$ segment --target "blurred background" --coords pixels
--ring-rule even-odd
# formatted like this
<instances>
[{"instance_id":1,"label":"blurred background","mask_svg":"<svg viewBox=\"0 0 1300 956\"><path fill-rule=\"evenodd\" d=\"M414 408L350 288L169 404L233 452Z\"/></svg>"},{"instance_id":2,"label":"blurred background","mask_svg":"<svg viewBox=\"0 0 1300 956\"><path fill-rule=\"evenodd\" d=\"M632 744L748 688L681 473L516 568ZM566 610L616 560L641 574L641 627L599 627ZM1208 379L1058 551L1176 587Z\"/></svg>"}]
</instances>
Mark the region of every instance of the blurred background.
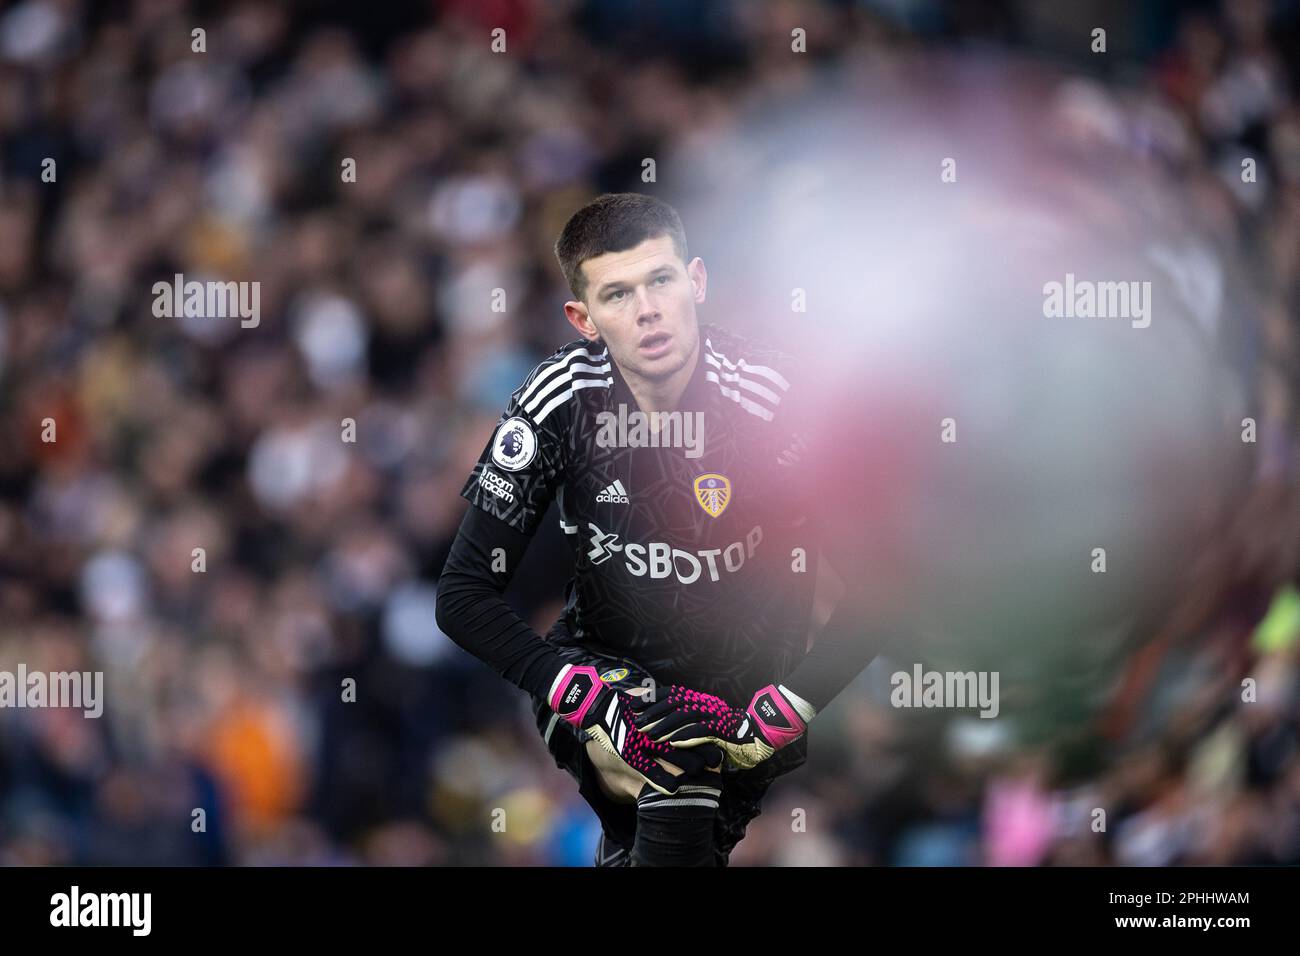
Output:
<instances>
[{"instance_id":1,"label":"blurred background","mask_svg":"<svg viewBox=\"0 0 1300 956\"><path fill-rule=\"evenodd\" d=\"M887 336L900 299L923 311L932 276L907 271L936 232L965 230L969 250L1031 221L1051 239L1050 209L1086 252L1033 265L1013 242L990 257L1040 283L1138 249L1164 262L1180 319L1141 341L1148 354L1100 391L1168 378L1154 417L1134 409L1115 448L1146 448L1153 428L1180 427L1180 444L1154 464L1104 471L1103 491L1140 472L1145 491L1106 519L1145 528L1143 566L1105 594L1039 578L1032 612L1003 579L1026 570L1006 560L982 578L963 548L932 558L920 589L887 534L872 534L880 579L930 609L964 586L990 611L962 632L951 614L925 615L932 657L1014 669L995 639L1014 620L1017 671L1003 685L1005 720L889 707L889 674L913 657L882 658L816 720L808 765L778 783L732 858L734 865L1124 865L1300 863L1300 499L1297 495L1300 263L1300 2L1256 0L743 2L472 0L354 4L25 1L0 8L0 669L104 671L107 703L99 721L60 709L0 711L0 864L588 865L597 821L546 753L522 695L438 633L433 588L466 504L457 494L510 394L537 361L574 336L559 307L569 297L550 249L567 216L602 191L651 191L675 202L712 278L703 320L790 340L788 276L772 271L825 223L829 202L809 166L854 109L867 140L834 140L839 164L880 162L895 176L914 157L934 185L955 123L966 151L1001 142L1004 181L952 218L853 220L889 273L869 307L798 327L834 341L882 300L882 334L856 343L862 354L938 354L959 370L988 336ZM920 362L874 378L864 401L903 408L894 426L875 421L872 501L896 502L914 483L898 421L938 421L942 389L890 392ZM261 322L154 317L152 283L185 278L260 281ZM546 520L507 596L539 633L554 622L572 562L554 518ZM961 525L1012 473L974 460L960 488L923 484L938 522L979 538L991 528ZM800 158L788 194L763 186L788 156ZM1026 521L1000 544L1010 551L1046 526ZM839 102L812 127L796 104ZM664 157L657 184L640 182L643 157ZM844 271L823 246L804 266ZM1257 419L1257 443L1240 444L1241 417ZM1096 375L1116 353L1095 351L1082 364ZM1069 511L1068 481L1043 501ZM791 54L793 28L806 30L808 53ZM1242 183L1241 158L1257 159L1257 181ZM342 419L356 419L356 444L340 442ZM1091 53L1094 27L1106 27L1106 54ZM489 309L493 288L507 289L507 311ZM57 442L40 441L45 417L57 420ZM1019 476L1049 470L1012 455ZM1016 397L1054 392L1050 375ZM193 547L206 549L206 572L191 571ZM505 29L507 52L490 52L495 27ZM1257 700L1242 702L1242 678L1256 680ZM1092 831L1094 807L1107 809L1105 833ZM341 181L343 159L356 159L356 182ZM949 93L984 89L982 106ZM1073 477L1080 461L1051 459Z\"/></svg>"}]
</instances>

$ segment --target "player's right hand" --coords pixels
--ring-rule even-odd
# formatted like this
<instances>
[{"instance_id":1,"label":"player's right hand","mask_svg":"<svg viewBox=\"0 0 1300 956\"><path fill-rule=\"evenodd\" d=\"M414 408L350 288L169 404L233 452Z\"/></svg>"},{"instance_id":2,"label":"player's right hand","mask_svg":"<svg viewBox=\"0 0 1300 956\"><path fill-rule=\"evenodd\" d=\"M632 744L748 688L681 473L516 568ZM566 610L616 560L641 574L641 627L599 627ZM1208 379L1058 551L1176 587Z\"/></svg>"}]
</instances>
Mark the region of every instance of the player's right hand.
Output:
<instances>
[{"instance_id":1,"label":"player's right hand","mask_svg":"<svg viewBox=\"0 0 1300 956\"><path fill-rule=\"evenodd\" d=\"M717 746L709 745L680 749L653 740L634 726L635 715L630 697L606 686L600 679L597 669L591 666L567 664L552 684L548 700L550 707L559 717L577 728L615 759L620 768L660 793L673 794L685 783L697 784L709 774L719 772L725 757Z\"/></svg>"}]
</instances>

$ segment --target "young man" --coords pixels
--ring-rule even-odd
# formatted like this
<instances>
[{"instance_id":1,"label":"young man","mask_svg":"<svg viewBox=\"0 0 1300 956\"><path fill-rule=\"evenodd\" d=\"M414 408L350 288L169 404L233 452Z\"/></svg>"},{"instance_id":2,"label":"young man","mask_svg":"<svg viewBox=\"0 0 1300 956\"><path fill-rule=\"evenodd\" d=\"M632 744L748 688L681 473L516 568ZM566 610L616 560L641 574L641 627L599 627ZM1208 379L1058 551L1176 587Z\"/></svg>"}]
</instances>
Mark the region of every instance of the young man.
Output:
<instances>
[{"instance_id":1,"label":"young man","mask_svg":"<svg viewBox=\"0 0 1300 956\"><path fill-rule=\"evenodd\" d=\"M725 865L772 780L806 760L806 725L875 654L854 632L852 602L844 602L807 654L822 523L809 479L817 470L799 428L812 411L793 358L697 320L696 306L705 302L707 274L699 257L690 260L680 219L670 205L639 194L606 194L573 214L555 245L573 296L565 314L580 336L538 365L513 395L461 494L471 503L439 582L437 617L446 634L532 696L539 729L557 763L572 775L603 824L596 865ZM575 552L576 574L567 587L565 612L544 640L513 613L501 596L552 500Z\"/></svg>"}]
</instances>

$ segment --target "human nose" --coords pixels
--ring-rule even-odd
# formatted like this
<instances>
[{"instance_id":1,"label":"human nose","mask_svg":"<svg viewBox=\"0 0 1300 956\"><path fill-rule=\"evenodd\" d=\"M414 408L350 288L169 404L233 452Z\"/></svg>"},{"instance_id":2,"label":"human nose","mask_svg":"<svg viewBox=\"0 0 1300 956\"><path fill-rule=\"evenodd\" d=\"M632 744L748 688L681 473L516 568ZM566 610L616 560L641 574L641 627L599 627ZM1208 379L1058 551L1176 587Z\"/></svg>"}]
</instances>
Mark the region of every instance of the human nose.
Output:
<instances>
[{"instance_id":1,"label":"human nose","mask_svg":"<svg viewBox=\"0 0 1300 956\"><path fill-rule=\"evenodd\" d=\"M660 313L648 285L643 284L636 288L636 305L638 322L644 322L651 321L659 317Z\"/></svg>"}]
</instances>

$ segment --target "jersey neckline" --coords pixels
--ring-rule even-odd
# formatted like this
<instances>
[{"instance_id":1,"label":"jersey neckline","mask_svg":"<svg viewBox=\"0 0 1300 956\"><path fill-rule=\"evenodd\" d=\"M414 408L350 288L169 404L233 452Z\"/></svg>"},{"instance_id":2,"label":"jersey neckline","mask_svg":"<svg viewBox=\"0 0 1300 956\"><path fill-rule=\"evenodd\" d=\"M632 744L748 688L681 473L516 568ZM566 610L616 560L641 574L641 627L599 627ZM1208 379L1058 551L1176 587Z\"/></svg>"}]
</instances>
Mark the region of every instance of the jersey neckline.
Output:
<instances>
[{"instance_id":1,"label":"jersey neckline","mask_svg":"<svg viewBox=\"0 0 1300 956\"><path fill-rule=\"evenodd\" d=\"M698 344L695 367L674 411L682 412L705 411L709 406L713 394L706 376L708 363L704 360L707 351L706 338L717 333L712 327L700 322L697 326ZM616 407L620 401L627 402L630 411L640 411L640 407L630 389L617 363L610 353L609 360L611 368L612 386L608 392L610 404Z\"/></svg>"}]
</instances>

